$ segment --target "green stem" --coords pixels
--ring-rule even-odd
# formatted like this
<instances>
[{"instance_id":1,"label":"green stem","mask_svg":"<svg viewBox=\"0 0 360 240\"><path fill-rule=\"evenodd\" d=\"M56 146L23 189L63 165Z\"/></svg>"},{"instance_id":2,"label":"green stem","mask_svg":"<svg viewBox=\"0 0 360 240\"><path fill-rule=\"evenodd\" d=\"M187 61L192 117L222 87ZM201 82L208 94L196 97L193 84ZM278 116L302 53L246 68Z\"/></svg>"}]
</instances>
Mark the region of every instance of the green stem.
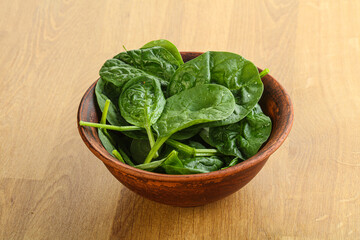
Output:
<instances>
[{"instance_id":1,"label":"green stem","mask_svg":"<svg viewBox=\"0 0 360 240\"><path fill-rule=\"evenodd\" d=\"M112 152L115 157L120 161L124 163L124 159L126 163L131 166L135 166L125 152L120 148L118 148L119 150L118 152L115 148ZM101 118L100 123L101 124L106 124L106 120L109 107L111 101L108 98L105 103ZM112 137L110 135L107 131L107 129L101 128L101 129L103 132L107 137L113 146L117 145L116 144ZM81 126L81 123L80 124Z\"/></svg>"},{"instance_id":2,"label":"green stem","mask_svg":"<svg viewBox=\"0 0 360 240\"><path fill-rule=\"evenodd\" d=\"M152 131L150 127L148 126L145 127L148 137L151 148L153 147L155 143L155 139ZM158 152L157 151L154 156L154 158L160 157L159 156Z\"/></svg>"},{"instance_id":3,"label":"green stem","mask_svg":"<svg viewBox=\"0 0 360 240\"><path fill-rule=\"evenodd\" d=\"M117 159L123 163L125 163L122 157L118 151L117 150L113 150L112 153Z\"/></svg>"},{"instance_id":4,"label":"green stem","mask_svg":"<svg viewBox=\"0 0 360 240\"><path fill-rule=\"evenodd\" d=\"M170 136L166 136L168 137L158 137L158 138L155 143L154 145L151 149L149 153L144 162L144 164L147 163L151 162L151 161L155 155L156 153L165 142Z\"/></svg>"},{"instance_id":5,"label":"green stem","mask_svg":"<svg viewBox=\"0 0 360 240\"><path fill-rule=\"evenodd\" d=\"M81 121L78 123L82 126L86 126L99 128L113 130L122 132L123 131L127 131L142 130L142 128L134 126L118 126L103 124L88 122Z\"/></svg>"},{"instance_id":6,"label":"green stem","mask_svg":"<svg viewBox=\"0 0 360 240\"><path fill-rule=\"evenodd\" d=\"M110 103L110 101L108 98L105 103L104 108L102 114L101 121L100 119L100 124L106 124L106 120L109 107Z\"/></svg>"},{"instance_id":7,"label":"green stem","mask_svg":"<svg viewBox=\"0 0 360 240\"><path fill-rule=\"evenodd\" d=\"M152 147L154 146L155 142L154 136L152 132L150 127L147 127L145 128L147 133L150 145Z\"/></svg>"},{"instance_id":8,"label":"green stem","mask_svg":"<svg viewBox=\"0 0 360 240\"><path fill-rule=\"evenodd\" d=\"M184 152L193 157L202 156L211 156L218 155L221 153L216 149L198 149L194 148L182 143L172 139L168 139L165 143L173 147L182 152Z\"/></svg>"},{"instance_id":9,"label":"green stem","mask_svg":"<svg viewBox=\"0 0 360 240\"><path fill-rule=\"evenodd\" d=\"M267 68L266 68L258 75L260 75L260 79L261 78L265 76L269 73L269 69Z\"/></svg>"},{"instance_id":10,"label":"green stem","mask_svg":"<svg viewBox=\"0 0 360 240\"><path fill-rule=\"evenodd\" d=\"M222 154L216 149L195 149L195 156L212 156Z\"/></svg>"},{"instance_id":11,"label":"green stem","mask_svg":"<svg viewBox=\"0 0 360 240\"><path fill-rule=\"evenodd\" d=\"M218 156L219 154L220 153L205 152L201 153L203 152L198 153L200 152L195 152L194 158L195 157L205 157L214 156Z\"/></svg>"},{"instance_id":12,"label":"green stem","mask_svg":"<svg viewBox=\"0 0 360 240\"><path fill-rule=\"evenodd\" d=\"M195 154L195 149L187 145L172 139L168 139L165 143L173 147L182 152L184 152L191 156L194 156Z\"/></svg>"}]
</instances>

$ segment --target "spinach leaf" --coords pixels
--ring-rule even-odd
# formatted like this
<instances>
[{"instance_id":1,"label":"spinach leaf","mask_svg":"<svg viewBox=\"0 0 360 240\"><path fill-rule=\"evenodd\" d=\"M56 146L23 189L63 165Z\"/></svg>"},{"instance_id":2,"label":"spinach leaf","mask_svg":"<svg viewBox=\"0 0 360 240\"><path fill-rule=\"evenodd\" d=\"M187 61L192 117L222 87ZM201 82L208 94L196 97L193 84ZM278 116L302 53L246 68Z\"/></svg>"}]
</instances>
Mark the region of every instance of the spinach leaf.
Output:
<instances>
[{"instance_id":1,"label":"spinach leaf","mask_svg":"<svg viewBox=\"0 0 360 240\"><path fill-rule=\"evenodd\" d=\"M132 158L137 164L142 164L147 156L151 149L151 147L148 140L137 139L133 139L130 148L130 150Z\"/></svg>"},{"instance_id":2,"label":"spinach leaf","mask_svg":"<svg viewBox=\"0 0 360 240\"><path fill-rule=\"evenodd\" d=\"M192 128L187 128L175 133L171 136L172 139L179 140L185 140L191 138L197 134L202 129L198 128L190 129Z\"/></svg>"},{"instance_id":3,"label":"spinach leaf","mask_svg":"<svg viewBox=\"0 0 360 240\"><path fill-rule=\"evenodd\" d=\"M159 160L148 163L146 163L138 165L133 166L136 167L136 168L152 172L153 171L160 166L161 166L161 164L167 159L165 158L160 160Z\"/></svg>"},{"instance_id":4,"label":"spinach leaf","mask_svg":"<svg viewBox=\"0 0 360 240\"><path fill-rule=\"evenodd\" d=\"M174 133L196 124L220 120L227 118L234 110L235 104L234 98L231 92L225 87L215 84L205 84L187 90L168 98L163 112L161 116L153 127L158 134L159 137L165 137L170 136Z\"/></svg>"},{"instance_id":5,"label":"spinach leaf","mask_svg":"<svg viewBox=\"0 0 360 240\"><path fill-rule=\"evenodd\" d=\"M106 100L108 99L111 101L109 107L107 115L107 120L110 124L118 126L127 126L129 125L121 115L119 110L118 101L121 92L121 88L117 87L110 82L107 82L100 78L97 83L95 89L95 93L98 104L101 111L103 112ZM138 139L147 139L146 133L139 131L132 131L130 132L122 132L127 136Z\"/></svg>"},{"instance_id":6,"label":"spinach leaf","mask_svg":"<svg viewBox=\"0 0 360 240\"><path fill-rule=\"evenodd\" d=\"M136 68L117 59L108 59L104 64L101 69L100 68L99 74L102 79L107 82L111 82L114 86L119 91L124 84L133 78L140 76L148 75L147 73L140 69Z\"/></svg>"},{"instance_id":7,"label":"spinach leaf","mask_svg":"<svg viewBox=\"0 0 360 240\"><path fill-rule=\"evenodd\" d=\"M172 158L176 155L177 157L177 153L174 149L172 152L171 151L167 157L160 160L154 161L149 163L145 163L138 165L135 166L136 168L149 171L153 171L163 164L166 161Z\"/></svg>"},{"instance_id":8,"label":"spinach leaf","mask_svg":"<svg viewBox=\"0 0 360 240\"><path fill-rule=\"evenodd\" d=\"M209 128L207 127L205 128L203 128L199 134L203 141L210 145L210 146L215 147L215 145L211 140L209 136Z\"/></svg>"},{"instance_id":9,"label":"spinach leaf","mask_svg":"<svg viewBox=\"0 0 360 240\"><path fill-rule=\"evenodd\" d=\"M164 168L166 173L169 174L179 174L183 175L188 174L193 174L210 172L215 171L220 169L224 164L219 158L215 156L207 157L197 157L180 159L177 154L169 158L165 161L163 163L160 167Z\"/></svg>"},{"instance_id":10,"label":"spinach leaf","mask_svg":"<svg viewBox=\"0 0 360 240\"><path fill-rule=\"evenodd\" d=\"M263 143L267 140L270 135L271 131L271 119L264 114L263 113L258 103L254 108L244 119L237 123L225 126L215 127L209 129L209 137L211 141L220 152L226 155L231 155L236 156L243 160L245 160L255 155L260 148Z\"/></svg>"},{"instance_id":11,"label":"spinach leaf","mask_svg":"<svg viewBox=\"0 0 360 240\"><path fill-rule=\"evenodd\" d=\"M259 100L263 91L263 86L256 66L251 62L236 54L227 52L206 52L198 57L187 62L178 69L173 76L167 90L167 94L171 96L180 92L198 85L213 83L225 86L232 91L235 98L236 104L233 114L224 120L200 125L199 127L212 126L220 126L238 122L247 115Z\"/></svg>"},{"instance_id":12,"label":"spinach leaf","mask_svg":"<svg viewBox=\"0 0 360 240\"><path fill-rule=\"evenodd\" d=\"M221 168L224 164L219 157L215 156L212 156L208 157L203 157L187 158L183 160L182 161L184 165L185 168L191 169L202 170L206 172L210 172L215 171Z\"/></svg>"},{"instance_id":13,"label":"spinach leaf","mask_svg":"<svg viewBox=\"0 0 360 240\"><path fill-rule=\"evenodd\" d=\"M98 128L98 135L101 142L104 147L111 155L115 157L113 153L112 154L113 150L116 150L115 143L112 142L104 132L104 130L100 128Z\"/></svg>"},{"instance_id":14,"label":"spinach leaf","mask_svg":"<svg viewBox=\"0 0 360 240\"><path fill-rule=\"evenodd\" d=\"M158 134L158 138L154 146L151 150L144 163L150 162L156 152L169 137L176 132L196 124L214 121L221 120L229 116L233 112L235 104L234 98L231 92L225 87L215 84L204 84L184 91L171 97L166 100L166 104L163 112L161 116L153 127Z\"/></svg>"},{"instance_id":15,"label":"spinach leaf","mask_svg":"<svg viewBox=\"0 0 360 240\"><path fill-rule=\"evenodd\" d=\"M170 80L170 79L176 70L180 65L178 61L175 58L169 51L162 47L153 47L151 48L133 50L122 52L115 56L114 58L122 61L129 65L141 70L149 74L161 78L161 84L166 86Z\"/></svg>"},{"instance_id":16,"label":"spinach leaf","mask_svg":"<svg viewBox=\"0 0 360 240\"><path fill-rule=\"evenodd\" d=\"M189 140L188 143L189 146L194 148L197 149L206 149L206 147L202 144L200 142Z\"/></svg>"},{"instance_id":17,"label":"spinach leaf","mask_svg":"<svg viewBox=\"0 0 360 240\"><path fill-rule=\"evenodd\" d=\"M236 165L238 162L239 164L239 159L238 157L232 158L231 159L228 157L223 159L225 159L225 164L226 166L221 168L221 169L225 169Z\"/></svg>"},{"instance_id":18,"label":"spinach leaf","mask_svg":"<svg viewBox=\"0 0 360 240\"><path fill-rule=\"evenodd\" d=\"M109 132L106 129L98 128L98 135L100 140L105 148L111 155L115 157L120 161L124 163L124 159L129 165L134 166L134 165L130 159L127 155L120 147L118 148L120 152L120 154L118 151L116 147L117 143L121 142L118 137L114 136L111 136ZM110 104L110 100L106 100L103 112L101 117L100 124L102 124L106 123L107 116Z\"/></svg>"},{"instance_id":19,"label":"spinach leaf","mask_svg":"<svg viewBox=\"0 0 360 240\"><path fill-rule=\"evenodd\" d=\"M175 58L179 63L180 65L184 63L180 53L179 52L175 45L169 41L164 39L158 39L160 40L156 40L149 42L142 47L140 48L143 49L150 48L152 47L159 46L164 48L170 52Z\"/></svg>"},{"instance_id":20,"label":"spinach leaf","mask_svg":"<svg viewBox=\"0 0 360 240\"><path fill-rule=\"evenodd\" d=\"M156 79L151 77L145 76L141 76L132 79L126 83L123 87L122 92L119 99L119 104L121 112L122 117L128 122L136 126L145 128L148 135L149 141L152 148L155 142L151 127L159 118L164 108L165 104L165 99L162 92L160 84Z\"/></svg>"}]
</instances>

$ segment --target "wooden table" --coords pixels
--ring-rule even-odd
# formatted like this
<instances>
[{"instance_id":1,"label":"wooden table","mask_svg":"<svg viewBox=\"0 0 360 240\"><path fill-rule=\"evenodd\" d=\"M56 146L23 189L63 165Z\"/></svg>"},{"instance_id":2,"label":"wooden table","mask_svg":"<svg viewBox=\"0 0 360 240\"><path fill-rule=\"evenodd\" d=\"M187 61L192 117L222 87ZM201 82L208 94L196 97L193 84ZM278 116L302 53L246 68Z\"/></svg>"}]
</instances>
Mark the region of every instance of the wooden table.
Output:
<instances>
[{"instance_id":1,"label":"wooden table","mask_svg":"<svg viewBox=\"0 0 360 240\"><path fill-rule=\"evenodd\" d=\"M134 1L2 1L0 7L0 239L360 239L360 82L358 78L360 69L360 1L280 1ZM192 208L178 208L162 205L145 199L131 192L118 182L86 147L77 132L76 115L78 104L84 92L97 77L99 69L106 59L123 50L123 44L129 49L138 48L148 41L161 38L168 39L176 44L180 50L221 50L239 53L260 67L268 67L273 75L287 90L293 101L295 112L295 121L292 131L284 144L270 159L258 176L240 191L225 199L202 207Z\"/></svg>"}]
</instances>

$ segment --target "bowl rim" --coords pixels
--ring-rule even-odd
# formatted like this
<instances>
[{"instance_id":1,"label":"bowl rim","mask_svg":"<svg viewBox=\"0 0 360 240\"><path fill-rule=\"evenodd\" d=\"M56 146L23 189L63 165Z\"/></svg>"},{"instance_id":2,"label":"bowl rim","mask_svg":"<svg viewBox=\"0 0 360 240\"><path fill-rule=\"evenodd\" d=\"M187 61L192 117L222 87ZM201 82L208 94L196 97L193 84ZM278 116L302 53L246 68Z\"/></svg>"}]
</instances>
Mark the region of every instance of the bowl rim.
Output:
<instances>
[{"instance_id":1,"label":"bowl rim","mask_svg":"<svg viewBox=\"0 0 360 240\"><path fill-rule=\"evenodd\" d=\"M290 132L293 124L294 115L293 106L290 97L280 83L275 80L269 73L263 78L269 78L273 83L277 85L276 88L279 89L280 94L284 96L286 105L289 113L286 117L286 122L285 126L279 135L279 138L274 141L269 141L271 138L271 134L266 144L255 155L248 159L231 167L213 172L188 175L173 175L151 172L139 169L126 164L119 161L107 152L100 142L100 148L91 144L90 140L86 137L85 132L86 128L79 125L79 120L84 120L84 116L82 116L81 110L85 100L96 85L98 79L87 89L80 102L77 114L77 127L82 139L86 145L107 167L111 167L120 171L121 171L127 175L131 175L139 178L163 182L187 182L209 180L215 180L213 179L228 177L244 170L255 166L261 162L267 160L283 143ZM194 52L191 51L187 52L181 52L181 54L202 54L202 52ZM263 70L259 68L260 71Z\"/></svg>"}]
</instances>

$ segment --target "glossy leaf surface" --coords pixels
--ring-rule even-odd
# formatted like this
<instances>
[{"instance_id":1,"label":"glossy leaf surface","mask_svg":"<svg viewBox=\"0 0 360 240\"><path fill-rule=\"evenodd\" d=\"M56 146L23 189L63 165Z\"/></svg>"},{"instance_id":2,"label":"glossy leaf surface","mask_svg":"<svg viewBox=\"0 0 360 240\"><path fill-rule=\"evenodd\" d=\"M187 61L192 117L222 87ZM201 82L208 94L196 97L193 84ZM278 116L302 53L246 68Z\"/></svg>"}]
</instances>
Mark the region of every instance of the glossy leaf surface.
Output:
<instances>
[{"instance_id":1,"label":"glossy leaf surface","mask_svg":"<svg viewBox=\"0 0 360 240\"><path fill-rule=\"evenodd\" d=\"M263 91L263 86L256 66L251 62L236 54L227 52L207 52L184 64L175 72L167 89L167 94L171 96L180 92L198 85L213 83L225 86L233 92L236 101L236 105L234 113L226 119L208 124L205 126L220 126L237 122L239 121L247 115L259 100Z\"/></svg>"},{"instance_id":2,"label":"glossy leaf surface","mask_svg":"<svg viewBox=\"0 0 360 240\"><path fill-rule=\"evenodd\" d=\"M158 39L160 40L156 40L149 42L142 47L140 48L142 49L149 48L153 47L158 46L162 47L169 51L175 58L179 63L180 64L184 64L182 57L175 45L169 41L164 39Z\"/></svg>"},{"instance_id":3,"label":"glossy leaf surface","mask_svg":"<svg viewBox=\"0 0 360 240\"><path fill-rule=\"evenodd\" d=\"M176 132L196 124L220 120L228 117L233 112L235 105L235 101L231 92L225 87L215 84L204 84L184 91L167 99L163 113L153 128L157 131L159 137L166 137L171 135Z\"/></svg>"},{"instance_id":4,"label":"glossy leaf surface","mask_svg":"<svg viewBox=\"0 0 360 240\"><path fill-rule=\"evenodd\" d=\"M122 52L115 56L114 58L122 61L125 63L143 71L149 74L157 77L161 79L161 84L167 85L173 75L180 65L173 55L163 47L153 47L151 48L133 50Z\"/></svg>"},{"instance_id":5,"label":"glossy leaf surface","mask_svg":"<svg viewBox=\"0 0 360 240\"><path fill-rule=\"evenodd\" d=\"M245 160L256 154L260 148L263 143L267 140L270 135L271 131L271 119L264 114L263 113L259 105L257 105L244 119L237 123L225 126L210 128L209 131L209 136L210 140L220 152L226 155L231 155L236 156L243 160Z\"/></svg>"}]
</instances>

